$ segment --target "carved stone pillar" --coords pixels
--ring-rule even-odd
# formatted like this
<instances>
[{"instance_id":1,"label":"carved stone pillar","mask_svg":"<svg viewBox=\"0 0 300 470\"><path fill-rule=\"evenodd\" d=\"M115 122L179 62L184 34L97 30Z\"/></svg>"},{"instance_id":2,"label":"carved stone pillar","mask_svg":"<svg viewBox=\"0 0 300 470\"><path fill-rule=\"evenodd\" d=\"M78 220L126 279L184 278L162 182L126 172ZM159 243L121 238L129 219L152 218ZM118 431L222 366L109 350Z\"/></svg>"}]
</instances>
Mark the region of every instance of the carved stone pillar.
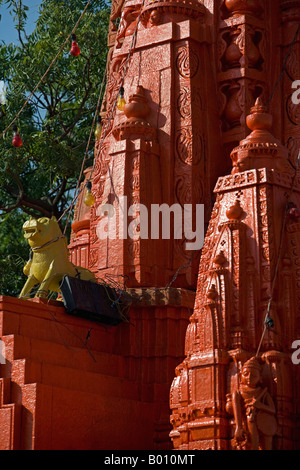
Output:
<instances>
[{"instance_id":1,"label":"carved stone pillar","mask_svg":"<svg viewBox=\"0 0 300 470\"><path fill-rule=\"evenodd\" d=\"M294 426L292 416L295 416L295 410L293 404L293 383L296 382L292 379L293 375L298 375L298 372L295 366L293 365L289 354L285 354L278 351L269 351L264 354L263 357L267 366L265 370L265 378L268 378L271 385L271 392L274 398L276 404L278 428L275 439L276 448L280 450L293 450Z\"/></svg>"},{"instance_id":2,"label":"carved stone pillar","mask_svg":"<svg viewBox=\"0 0 300 470\"><path fill-rule=\"evenodd\" d=\"M265 2L238 0L225 0L220 3L220 17L218 36L218 48L217 75L220 105L219 109L226 155L227 157L241 139L245 138L249 131L246 125L246 118L255 99L260 96L266 99L267 92L266 87L267 80L266 65L267 55L268 31L267 12L265 8Z\"/></svg>"},{"instance_id":3,"label":"carved stone pillar","mask_svg":"<svg viewBox=\"0 0 300 470\"><path fill-rule=\"evenodd\" d=\"M163 251L159 240L152 240L150 230L151 204L161 204L161 184L159 147L156 141L156 130L145 120L150 110L144 88L140 85L134 94L130 96L124 111L126 119L113 127L112 134L114 141L110 140L106 155L101 155L95 169L93 184L96 200L95 207L91 216L91 233L94 241L91 251L90 268L101 278L111 275L123 277L128 280L126 286L137 285L145 286L154 285L161 285L163 276Z\"/></svg>"},{"instance_id":4,"label":"carved stone pillar","mask_svg":"<svg viewBox=\"0 0 300 470\"><path fill-rule=\"evenodd\" d=\"M182 221L182 237L175 236L175 228L170 227L170 241L160 236L160 241L151 239L134 242L129 249L129 240L123 243L99 240L97 233L100 206L114 199L127 196L130 203L137 201L146 205L150 214L152 204L166 204L169 210L175 204L180 210L183 219L185 203L191 205L194 224L196 220L196 204L204 204L205 216L204 224L207 224L210 216L212 190L219 174L225 171L226 163L221 157L221 140L215 136L219 131L219 121L215 111L217 106L214 82L209 78L215 71L210 58L212 51L209 12L203 4L195 0L183 3L173 0L146 0L141 11L141 2L126 1L122 7L122 13L114 47L110 60L105 102L106 113L103 120L104 140L95 144L95 167L93 173L93 188L97 201L91 212L91 239L90 268L100 276L108 271L130 277L132 285L167 285L171 282L175 286L195 289L200 253L199 247L194 253L185 246L189 240ZM129 105L146 100L148 109L147 114L139 120L128 114L130 108L120 111L115 105L121 84L124 88L125 99ZM149 274L137 275L136 263ZM133 45L132 36L136 30L138 14L142 13ZM130 187L130 180L134 177L133 185L139 184L139 199L135 188ZM148 254L140 258L140 249ZM139 96L143 88L144 99ZM124 180L124 170L127 175Z\"/></svg>"}]
</instances>

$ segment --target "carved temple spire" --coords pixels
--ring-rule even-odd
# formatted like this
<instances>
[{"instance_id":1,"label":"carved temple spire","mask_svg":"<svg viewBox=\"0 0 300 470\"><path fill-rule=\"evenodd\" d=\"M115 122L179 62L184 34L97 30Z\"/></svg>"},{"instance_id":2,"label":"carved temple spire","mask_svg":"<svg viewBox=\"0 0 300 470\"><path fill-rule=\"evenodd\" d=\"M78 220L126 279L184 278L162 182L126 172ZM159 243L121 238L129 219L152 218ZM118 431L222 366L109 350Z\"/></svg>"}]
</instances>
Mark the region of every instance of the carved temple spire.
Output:
<instances>
[{"instance_id":1,"label":"carved temple spire","mask_svg":"<svg viewBox=\"0 0 300 470\"><path fill-rule=\"evenodd\" d=\"M273 136L271 132L273 122L273 118L259 97L255 103L246 119L247 126L252 131L248 137L240 142L239 146L233 149L231 153L231 157L233 165L232 174L247 170L263 168L274 169L286 173L290 173L292 169L288 161L288 149L282 145L280 141Z\"/></svg>"},{"instance_id":2,"label":"carved temple spire","mask_svg":"<svg viewBox=\"0 0 300 470\"><path fill-rule=\"evenodd\" d=\"M216 201L206 235L200 261L195 305L186 334L185 348L186 356L171 387L170 396L172 430L170 436L176 449L253 449L290 448L292 444L289 432L284 424L289 422L288 403L295 399L292 387L287 381L281 386L277 386L282 377L292 377L292 361L286 359L290 350L289 338L297 337L298 306L291 301L292 293L299 283L299 271L297 267L300 250L299 235L300 225L295 218L282 230L287 198L293 177L288 159L288 151L271 133L273 118L259 97L247 118L247 125L251 132L232 152L233 169L230 175L219 178L215 189ZM247 368L256 366L257 344L262 344L260 362L264 382L258 375L249 388L246 381ZM257 410L249 399L255 396L264 399L269 416L256 414ZM297 206L300 201L300 183L297 179L293 188L293 200ZM274 321L275 326L263 333L269 303L269 315ZM242 415L248 402L249 417L243 420ZM280 443L276 438L277 430L282 436ZM180 400L188 393L188 399ZM280 245L283 249L280 255Z\"/></svg>"}]
</instances>

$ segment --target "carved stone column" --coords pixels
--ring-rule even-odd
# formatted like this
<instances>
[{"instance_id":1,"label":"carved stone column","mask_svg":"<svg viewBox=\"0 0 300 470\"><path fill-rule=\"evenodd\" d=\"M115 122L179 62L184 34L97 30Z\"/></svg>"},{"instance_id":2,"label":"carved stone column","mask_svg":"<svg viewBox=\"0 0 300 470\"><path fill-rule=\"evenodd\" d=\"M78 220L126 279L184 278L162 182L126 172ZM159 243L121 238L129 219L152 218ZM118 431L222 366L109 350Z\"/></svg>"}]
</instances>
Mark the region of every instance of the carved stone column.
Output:
<instances>
[{"instance_id":1,"label":"carved stone column","mask_svg":"<svg viewBox=\"0 0 300 470\"><path fill-rule=\"evenodd\" d=\"M149 260L141 259L137 242L132 244L130 257L118 241L113 244L111 239L108 243L98 240L96 227L99 222L99 207L111 198L108 193L114 194L115 202L119 196L128 196L128 201L135 201L137 187L129 187L130 181L134 177L133 185L139 184L140 203L146 204L149 212L152 204L166 204L169 211L174 204L179 207L183 219L185 203L192 206L193 224L196 218L196 204L204 204L206 225L210 217L212 189L220 173L225 171L226 162L221 157L221 140L215 137L220 125L216 112L217 106L214 82L210 77L216 73L210 59L212 51L210 26L205 22L210 13L202 3L195 0L184 2L175 0L146 0L141 11L141 2L126 1L123 6L121 18L112 55L110 61L105 103L106 112L103 122L106 137L95 145L95 166L93 174L93 188L97 201L91 212L91 269L99 275L109 271L131 277L137 272L130 263L136 264L135 256L142 271L146 265L149 274L134 276L130 281L139 285L148 284L164 286L170 283L175 287L195 288L200 254L197 248L194 253L186 248L188 239L182 222L182 237L177 237L171 225L170 230L170 240L141 240ZM124 88L127 104L132 106L133 101L142 103L138 89L143 89L148 109L147 114L138 121L137 116L128 116L129 108L121 112L115 105L121 83ZM142 13L133 45L132 36L136 30L138 14ZM141 179L142 167L146 180ZM153 174L152 185L149 178ZM127 174L124 180L124 170Z\"/></svg>"},{"instance_id":2,"label":"carved stone column","mask_svg":"<svg viewBox=\"0 0 300 470\"><path fill-rule=\"evenodd\" d=\"M123 277L128 280L126 286L137 285L145 286L154 285L162 285L163 255L160 246L160 240L151 240L150 226L151 204L161 204L161 181L159 147L156 141L156 131L146 119L150 111L145 91L142 86L138 86L136 92L129 97L129 101L125 106L124 113L127 118L112 128L113 142L111 139L106 155L101 156L95 168L93 183L96 200L95 208L91 218L91 234L95 241L91 249L91 255L90 268L101 278L110 275Z\"/></svg>"},{"instance_id":3,"label":"carved stone column","mask_svg":"<svg viewBox=\"0 0 300 470\"><path fill-rule=\"evenodd\" d=\"M217 61L219 98L220 104L219 109L226 155L228 156L233 148L241 139L245 138L249 131L246 125L246 118L255 99L260 96L266 99L267 95L266 85L267 81L266 63L267 59L268 29L268 15L265 2L240 0L225 0L220 3L220 17L218 36L218 63Z\"/></svg>"}]
</instances>

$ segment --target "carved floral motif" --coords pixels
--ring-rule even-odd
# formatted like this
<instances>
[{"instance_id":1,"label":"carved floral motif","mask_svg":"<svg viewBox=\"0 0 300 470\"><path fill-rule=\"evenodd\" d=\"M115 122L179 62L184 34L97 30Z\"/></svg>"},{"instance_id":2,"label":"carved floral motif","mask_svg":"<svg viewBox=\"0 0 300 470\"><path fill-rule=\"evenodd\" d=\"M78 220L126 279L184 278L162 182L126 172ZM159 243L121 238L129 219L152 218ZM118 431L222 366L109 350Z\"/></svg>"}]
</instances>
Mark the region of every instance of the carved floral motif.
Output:
<instances>
[{"instance_id":1,"label":"carved floral motif","mask_svg":"<svg viewBox=\"0 0 300 470\"><path fill-rule=\"evenodd\" d=\"M146 26L151 27L151 20L149 25L148 21L153 11L158 11L160 15L160 21L163 21L164 17L164 13L168 14L169 13L182 15L184 17L191 17L197 21L202 22L204 18L205 14L205 9L204 5L200 2L195 0L146 0L144 6L141 16L141 22Z\"/></svg>"},{"instance_id":2,"label":"carved floral motif","mask_svg":"<svg viewBox=\"0 0 300 470\"><path fill-rule=\"evenodd\" d=\"M196 74L198 70L199 64L199 57L196 51L191 47L187 46L183 46L178 49L177 59L176 57L176 63L177 69L181 76L185 78L193 78Z\"/></svg>"},{"instance_id":3,"label":"carved floral motif","mask_svg":"<svg viewBox=\"0 0 300 470\"><path fill-rule=\"evenodd\" d=\"M188 165L198 165L201 159L202 155L202 140L200 135L196 131L192 132L191 126L187 128L180 129L176 140L176 150L181 161Z\"/></svg>"},{"instance_id":4,"label":"carved floral motif","mask_svg":"<svg viewBox=\"0 0 300 470\"><path fill-rule=\"evenodd\" d=\"M293 103L292 99L292 95L290 95L286 102L286 110L288 118L293 125L300 125L300 106L297 104Z\"/></svg>"}]
</instances>

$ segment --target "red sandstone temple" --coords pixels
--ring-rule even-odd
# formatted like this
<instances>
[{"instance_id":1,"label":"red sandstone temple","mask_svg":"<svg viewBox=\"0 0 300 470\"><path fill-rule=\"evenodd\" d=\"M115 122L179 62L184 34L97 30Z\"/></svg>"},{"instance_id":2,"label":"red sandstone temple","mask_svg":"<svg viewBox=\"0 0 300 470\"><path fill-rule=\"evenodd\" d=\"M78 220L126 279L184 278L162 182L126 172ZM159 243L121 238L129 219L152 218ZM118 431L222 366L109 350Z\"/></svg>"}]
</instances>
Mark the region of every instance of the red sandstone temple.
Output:
<instances>
[{"instance_id":1,"label":"red sandstone temple","mask_svg":"<svg viewBox=\"0 0 300 470\"><path fill-rule=\"evenodd\" d=\"M127 321L111 326L69 315L61 302L38 299L25 300L1 296L1 338L5 347L5 359L0 366L0 449L35 450L83 449L110 450L205 450L261 449L290 450L300 448L300 364L293 360L293 343L300 338L300 212L300 177L299 166L300 132L300 106L295 99L294 83L300 79L300 0L113 0L108 37L107 85L101 111L103 131L95 146L95 164L85 172L86 181L91 180L96 202L90 209L84 204L82 191L76 205L69 248L72 263L90 269L99 280L111 279L122 284L131 301ZM111 204L120 217L120 197L126 197L127 206L140 204L148 208L153 204L205 205L205 239L202 250L188 251L185 238L100 238L98 231L102 219L101 204ZM124 88L126 107L120 111L116 105L120 87ZM131 212L128 222L135 220Z\"/></svg>"}]
</instances>

